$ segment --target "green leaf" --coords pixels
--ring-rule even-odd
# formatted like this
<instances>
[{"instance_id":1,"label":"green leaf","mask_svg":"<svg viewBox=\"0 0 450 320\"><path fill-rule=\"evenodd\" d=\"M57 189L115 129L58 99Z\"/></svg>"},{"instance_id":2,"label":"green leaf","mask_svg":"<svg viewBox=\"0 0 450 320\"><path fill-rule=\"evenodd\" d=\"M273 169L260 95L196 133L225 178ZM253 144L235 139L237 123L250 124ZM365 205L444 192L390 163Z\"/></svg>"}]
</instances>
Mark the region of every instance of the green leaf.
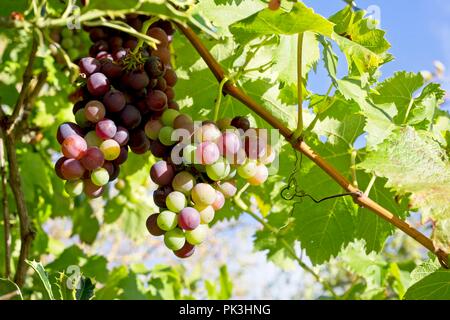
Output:
<instances>
[{"instance_id":1,"label":"green leaf","mask_svg":"<svg viewBox=\"0 0 450 320\"><path fill-rule=\"evenodd\" d=\"M333 24L325 18L320 15L315 13L312 9L307 7L303 3L299 2L295 4L290 12L286 12L282 10L273 11L267 8L247 18L232 25L230 29L233 34L241 39L247 36L268 35L279 34L289 35L296 34L308 31L314 32L331 37L333 30Z\"/></svg>"},{"instance_id":2,"label":"green leaf","mask_svg":"<svg viewBox=\"0 0 450 320\"><path fill-rule=\"evenodd\" d=\"M8 279L0 278L0 300L23 300L23 297L20 289L15 283Z\"/></svg>"},{"instance_id":3,"label":"green leaf","mask_svg":"<svg viewBox=\"0 0 450 320\"><path fill-rule=\"evenodd\" d=\"M95 241L98 232L100 228L99 222L94 213L90 205L86 204L82 207L74 210L73 221L73 228L72 230L73 234L77 234L80 236L80 240L86 243L91 244Z\"/></svg>"},{"instance_id":4,"label":"green leaf","mask_svg":"<svg viewBox=\"0 0 450 320\"><path fill-rule=\"evenodd\" d=\"M26 260L27 264L36 272L44 286L47 295L50 300L55 300L54 298L51 284L50 284L48 276L44 269L44 268L40 262L34 261L30 261Z\"/></svg>"},{"instance_id":5,"label":"green leaf","mask_svg":"<svg viewBox=\"0 0 450 320\"><path fill-rule=\"evenodd\" d=\"M440 269L440 265L437 259L430 259L415 268L411 273L411 278L413 282L414 283L415 283L421 280L427 276Z\"/></svg>"},{"instance_id":6,"label":"green leaf","mask_svg":"<svg viewBox=\"0 0 450 320\"><path fill-rule=\"evenodd\" d=\"M407 290L404 299L411 300L450 300L450 270L441 270L436 271L417 282Z\"/></svg>"},{"instance_id":7,"label":"green leaf","mask_svg":"<svg viewBox=\"0 0 450 320\"><path fill-rule=\"evenodd\" d=\"M373 172L378 176L386 177L388 181L387 187L393 188L401 194L411 193L411 200L413 208L420 208L425 218L442 219L448 219L450 211L450 203L447 198L450 193L450 164L444 151L430 136L427 132L419 131L407 127L398 130L390 136L388 140L379 145L377 150L371 152L363 162L358 166L369 172Z\"/></svg>"}]
</instances>

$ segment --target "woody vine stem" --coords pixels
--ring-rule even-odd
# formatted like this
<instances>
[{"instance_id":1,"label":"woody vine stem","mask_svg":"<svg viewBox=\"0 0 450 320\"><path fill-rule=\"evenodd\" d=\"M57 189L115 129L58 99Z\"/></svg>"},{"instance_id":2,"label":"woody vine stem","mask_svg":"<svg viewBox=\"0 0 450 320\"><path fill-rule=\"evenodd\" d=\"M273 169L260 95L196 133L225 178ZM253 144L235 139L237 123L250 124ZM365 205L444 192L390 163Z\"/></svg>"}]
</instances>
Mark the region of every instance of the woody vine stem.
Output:
<instances>
[{"instance_id":1,"label":"woody vine stem","mask_svg":"<svg viewBox=\"0 0 450 320\"><path fill-rule=\"evenodd\" d=\"M394 215L394 214L371 199L355 186L329 163L308 146L301 137L295 137L293 132L267 110L247 95L239 88L230 82L225 82L223 88L223 92L230 95L245 105L256 113L274 128L279 130L280 134L284 136L291 144L293 148L302 153L306 156L325 172L347 192L354 194L353 201L360 206L366 208L405 233L414 239L438 257L439 261L444 268L449 268L449 257L448 253L435 246L432 240L403 220ZM190 42L207 65L220 84L225 77L225 73L222 67L212 55L192 29L185 25L176 22L177 26Z\"/></svg>"}]
</instances>

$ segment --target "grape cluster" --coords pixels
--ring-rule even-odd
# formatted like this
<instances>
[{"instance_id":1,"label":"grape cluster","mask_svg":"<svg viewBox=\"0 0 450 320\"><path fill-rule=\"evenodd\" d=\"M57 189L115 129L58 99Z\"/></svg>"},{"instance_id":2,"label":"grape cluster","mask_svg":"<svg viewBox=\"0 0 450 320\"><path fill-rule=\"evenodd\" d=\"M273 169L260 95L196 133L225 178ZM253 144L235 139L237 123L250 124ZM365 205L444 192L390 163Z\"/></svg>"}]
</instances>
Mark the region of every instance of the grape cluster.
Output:
<instances>
[{"instance_id":1,"label":"grape cluster","mask_svg":"<svg viewBox=\"0 0 450 320\"><path fill-rule=\"evenodd\" d=\"M80 73L84 78L84 84L73 97L78 97L73 108L76 123L62 123L58 129L57 138L62 147L63 157L56 162L55 168L58 176L67 181L65 187L68 194L76 196L84 192L89 197L100 197L107 183L117 178L121 164L126 162L129 150L140 155L149 151L159 160L151 168L150 177L158 186L153 195L154 202L159 208L159 212L150 215L146 222L148 231L155 236L164 236L164 244L181 259L193 255L196 246L204 241L216 212L224 206L226 199L234 197L237 191L236 178L241 177L252 185L261 185L268 177L267 165L275 159L275 153L270 144L267 131L250 127L248 119L244 117L214 121L195 121L188 115L179 111L173 88L177 81L177 76L172 67L169 47L173 30L169 22L158 21L148 29L147 34L160 42L156 49L146 46L136 48L139 42L134 37L106 28L92 28L88 30L90 39L94 42L89 51L90 55L79 60ZM125 22L138 31L147 17L139 15L128 15Z\"/></svg>"},{"instance_id":2,"label":"grape cluster","mask_svg":"<svg viewBox=\"0 0 450 320\"><path fill-rule=\"evenodd\" d=\"M60 44L67 54L72 61L76 61L80 58L87 54L89 49L85 44L89 42L89 37L87 33L76 29L62 28L60 29L55 29L51 30L50 36L53 41ZM55 56L56 61L61 64L65 64L64 58L62 56L58 51L57 48L52 45L50 47L53 56Z\"/></svg>"},{"instance_id":3,"label":"grape cluster","mask_svg":"<svg viewBox=\"0 0 450 320\"><path fill-rule=\"evenodd\" d=\"M118 177L121 165L127 160L129 150L141 155L150 149L150 141L145 134L144 129L148 120L160 116L166 108L178 109L174 96L173 86L177 80L176 73L171 69L169 45L173 30L170 24L159 20L149 28L148 35L159 40L156 50L146 45L134 50L138 43L136 38L109 28L88 28L89 36L93 43L89 50L89 56L79 59L78 63L83 84L70 98L75 100L73 111L75 123L69 122L59 125L57 139L61 146L63 156L55 163L55 169L58 176L66 181L65 188L69 195L76 196L83 192L90 198L100 197L104 191L106 184ZM138 30L142 27L143 23L149 17L132 14L126 17L126 23Z\"/></svg>"},{"instance_id":4,"label":"grape cluster","mask_svg":"<svg viewBox=\"0 0 450 320\"><path fill-rule=\"evenodd\" d=\"M159 186L153 195L155 204L160 208L160 212L152 215L147 220L147 228L152 235L159 236L164 235L164 244L179 257L186 258L193 254L196 246L203 242L208 232L208 224L214 219L215 213L223 207L226 199L235 196L237 191L236 178L241 177L252 185L261 185L268 177L269 173L266 165L271 163L275 158L275 153L268 142L269 138L266 130L250 128L249 120L244 117L236 117L232 119L220 119L217 123L210 121L194 122L191 117L176 110L166 109L159 119L151 119L146 123L145 133L151 140L151 152L162 159L153 165L150 172L151 179Z\"/></svg>"}]
</instances>

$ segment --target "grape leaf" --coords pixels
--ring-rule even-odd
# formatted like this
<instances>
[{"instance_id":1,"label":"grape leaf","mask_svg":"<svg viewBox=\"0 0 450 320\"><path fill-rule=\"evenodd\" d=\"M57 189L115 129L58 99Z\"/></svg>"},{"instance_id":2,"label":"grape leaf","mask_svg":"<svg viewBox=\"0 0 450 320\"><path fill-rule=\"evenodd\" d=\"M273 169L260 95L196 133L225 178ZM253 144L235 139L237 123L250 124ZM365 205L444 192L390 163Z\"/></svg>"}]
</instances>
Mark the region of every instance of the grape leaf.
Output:
<instances>
[{"instance_id":1,"label":"grape leaf","mask_svg":"<svg viewBox=\"0 0 450 320\"><path fill-rule=\"evenodd\" d=\"M262 10L255 14L230 26L230 30L241 41L257 35L266 35L281 34L290 35L308 31L316 32L331 37L333 30L333 24L325 18L320 15L315 13L312 9L307 7L303 3L299 2L294 4L292 9L289 13L282 10L273 11L267 8Z\"/></svg>"},{"instance_id":2,"label":"grape leaf","mask_svg":"<svg viewBox=\"0 0 450 320\"><path fill-rule=\"evenodd\" d=\"M54 298L51 284L50 284L48 276L41 263L36 261L30 261L26 260L27 264L34 270L39 277L43 285L44 285L45 291L47 295L50 300L54 300Z\"/></svg>"},{"instance_id":3,"label":"grape leaf","mask_svg":"<svg viewBox=\"0 0 450 320\"><path fill-rule=\"evenodd\" d=\"M437 259L431 259L424 262L420 265L415 268L411 273L411 278L413 282L414 283L415 283L421 280L427 276L440 269L440 265Z\"/></svg>"},{"instance_id":4,"label":"grape leaf","mask_svg":"<svg viewBox=\"0 0 450 320\"><path fill-rule=\"evenodd\" d=\"M403 299L412 300L446 300L450 299L450 271L441 269L434 272L417 282L408 289Z\"/></svg>"},{"instance_id":5,"label":"grape leaf","mask_svg":"<svg viewBox=\"0 0 450 320\"><path fill-rule=\"evenodd\" d=\"M20 289L15 283L8 279L0 278L0 300L23 300L23 297Z\"/></svg>"}]
</instances>

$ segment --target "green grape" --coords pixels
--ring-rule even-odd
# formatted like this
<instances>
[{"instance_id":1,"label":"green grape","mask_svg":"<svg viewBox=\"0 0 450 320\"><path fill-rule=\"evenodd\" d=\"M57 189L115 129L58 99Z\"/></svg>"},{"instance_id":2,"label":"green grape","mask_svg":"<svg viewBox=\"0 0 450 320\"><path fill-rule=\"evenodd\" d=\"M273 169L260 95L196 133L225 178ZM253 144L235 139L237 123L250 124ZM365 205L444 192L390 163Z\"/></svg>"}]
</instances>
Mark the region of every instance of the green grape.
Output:
<instances>
[{"instance_id":1,"label":"green grape","mask_svg":"<svg viewBox=\"0 0 450 320\"><path fill-rule=\"evenodd\" d=\"M178 221L178 219L177 214L171 211L166 210L162 212L158 216L157 220L157 224L159 228L165 231L169 231L175 229L177 225Z\"/></svg>"},{"instance_id":2,"label":"green grape","mask_svg":"<svg viewBox=\"0 0 450 320\"><path fill-rule=\"evenodd\" d=\"M181 192L186 195L188 195L191 191L194 186L196 181L193 175L190 173L186 171L182 171L177 174L174 178L172 182L172 186L175 191L177 191Z\"/></svg>"},{"instance_id":3,"label":"green grape","mask_svg":"<svg viewBox=\"0 0 450 320\"><path fill-rule=\"evenodd\" d=\"M172 127L166 126L164 127L162 127L159 132L158 137L161 143L166 146L170 146L174 144L175 142L176 141L172 140L172 134L174 130Z\"/></svg>"},{"instance_id":4,"label":"green grape","mask_svg":"<svg viewBox=\"0 0 450 320\"><path fill-rule=\"evenodd\" d=\"M89 127L90 123L87 119L85 115L84 108L83 108L79 110L75 113L75 120L78 125L83 128Z\"/></svg>"},{"instance_id":5,"label":"green grape","mask_svg":"<svg viewBox=\"0 0 450 320\"><path fill-rule=\"evenodd\" d=\"M225 159L220 159L220 160L210 165L206 165L206 172L209 178L215 181L218 181L223 179L229 175L231 169L229 164L227 160Z\"/></svg>"},{"instance_id":6,"label":"green grape","mask_svg":"<svg viewBox=\"0 0 450 320\"><path fill-rule=\"evenodd\" d=\"M107 184L110 178L107 170L103 168L99 168L94 170L93 170L91 174L91 180L94 185L99 186L103 186Z\"/></svg>"},{"instance_id":7,"label":"green grape","mask_svg":"<svg viewBox=\"0 0 450 320\"><path fill-rule=\"evenodd\" d=\"M197 146L192 145L188 145L183 148L183 159L185 164L191 164L195 163L196 147Z\"/></svg>"},{"instance_id":8,"label":"green grape","mask_svg":"<svg viewBox=\"0 0 450 320\"><path fill-rule=\"evenodd\" d=\"M166 205L168 209L172 211L177 213L181 211L182 209L186 207L187 201L186 203L186 198L184 194L178 191L174 191L170 193L169 194L166 199Z\"/></svg>"},{"instance_id":9,"label":"green grape","mask_svg":"<svg viewBox=\"0 0 450 320\"><path fill-rule=\"evenodd\" d=\"M209 205L213 204L216 198L216 191L211 185L204 183L200 183L196 185L193 187L191 194L192 199L196 205Z\"/></svg>"},{"instance_id":10,"label":"green grape","mask_svg":"<svg viewBox=\"0 0 450 320\"><path fill-rule=\"evenodd\" d=\"M202 243L205 239L207 235L209 230L208 225L204 224L200 224L196 229L188 231L186 231L185 235L186 239L190 244L194 245L198 245Z\"/></svg>"},{"instance_id":11,"label":"green grape","mask_svg":"<svg viewBox=\"0 0 450 320\"><path fill-rule=\"evenodd\" d=\"M185 236L182 230L178 228L165 232L164 237L164 242L167 247L171 250L177 250L181 249L184 245L186 241L186 240Z\"/></svg>"},{"instance_id":12,"label":"green grape","mask_svg":"<svg viewBox=\"0 0 450 320\"><path fill-rule=\"evenodd\" d=\"M200 205L195 205L194 208L199 212L201 221L201 224L208 224L213 220L215 215L215 211L213 207L210 205L206 206Z\"/></svg>"},{"instance_id":13,"label":"green grape","mask_svg":"<svg viewBox=\"0 0 450 320\"><path fill-rule=\"evenodd\" d=\"M180 115L180 112L176 110L172 109L166 109L162 115L161 118L161 120L164 126L166 126L173 127L175 118L179 115Z\"/></svg>"},{"instance_id":14,"label":"green grape","mask_svg":"<svg viewBox=\"0 0 450 320\"><path fill-rule=\"evenodd\" d=\"M72 31L68 28L62 28L61 32L61 36L64 38L71 38L73 35Z\"/></svg>"},{"instance_id":15,"label":"green grape","mask_svg":"<svg viewBox=\"0 0 450 320\"><path fill-rule=\"evenodd\" d=\"M257 170L257 165L256 161L252 160L247 160L244 164L238 167L237 171L238 175L245 179L248 179L252 177L256 174Z\"/></svg>"},{"instance_id":16,"label":"green grape","mask_svg":"<svg viewBox=\"0 0 450 320\"><path fill-rule=\"evenodd\" d=\"M67 51L68 56L73 60L77 59L80 55L80 53L77 48L69 48Z\"/></svg>"},{"instance_id":17,"label":"green grape","mask_svg":"<svg viewBox=\"0 0 450 320\"><path fill-rule=\"evenodd\" d=\"M61 46L65 49L67 50L68 49L72 48L74 46L73 42L71 38L64 38L61 43Z\"/></svg>"},{"instance_id":18,"label":"green grape","mask_svg":"<svg viewBox=\"0 0 450 320\"><path fill-rule=\"evenodd\" d=\"M86 141L88 147L99 147L103 141L96 133L95 130L91 130L86 134L84 138Z\"/></svg>"},{"instance_id":19,"label":"green grape","mask_svg":"<svg viewBox=\"0 0 450 320\"><path fill-rule=\"evenodd\" d=\"M65 191L72 197L80 195L83 191L83 184L82 180L73 180L71 181L67 181L65 184Z\"/></svg>"},{"instance_id":20,"label":"green grape","mask_svg":"<svg viewBox=\"0 0 450 320\"><path fill-rule=\"evenodd\" d=\"M105 160L111 161L117 159L120 154L121 149L119 144L114 140L110 139L109 139L102 142L99 148L103 152Z\"/></svg>"},{"instance_id":21,"label":"green grape","mask_svg":"<svg viewBox=\"0 0 450 320\"><path fill-rule=\"evenodd\" d=\"M71 38L73 42L73 46L78 48L81 44L81 40L80 37L79 37L75 35L76 36L74 36Z\"/></svg>"}]
</instances>

